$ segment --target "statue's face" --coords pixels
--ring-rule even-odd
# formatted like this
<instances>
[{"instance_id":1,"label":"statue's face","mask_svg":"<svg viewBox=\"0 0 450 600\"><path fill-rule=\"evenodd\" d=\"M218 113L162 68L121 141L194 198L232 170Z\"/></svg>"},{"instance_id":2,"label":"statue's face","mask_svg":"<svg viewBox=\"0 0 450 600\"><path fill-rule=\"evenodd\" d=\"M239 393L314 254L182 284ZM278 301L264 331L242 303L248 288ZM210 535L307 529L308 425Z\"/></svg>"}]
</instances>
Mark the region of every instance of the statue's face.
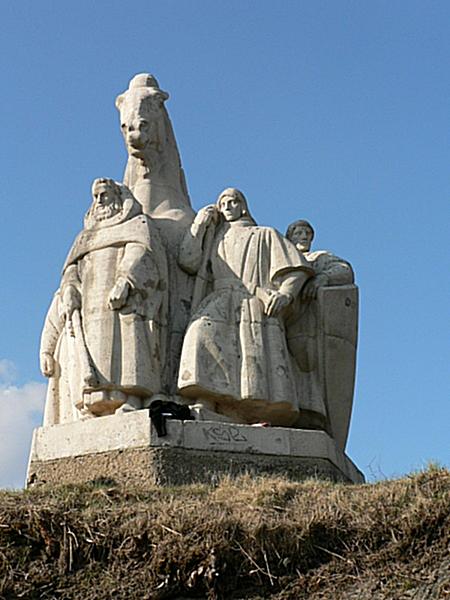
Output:
<instances>
[{"instance_id":1,"label":"statue's face","mask_svg":"<svg viewBox=\"0 0 450 600\"><path fill-rule=\"evenodd\" d=\"M105 184L98 184L93 191L93 216L96 221L102 221L112 217L122 210L122 201L120 195L112 186Z\"/></svg>"},{"instance_id":2,"label":"statue's face","mask_svg":"<svg viewBox=\"0 0 450 600\"><path fill-rule=\"evenodd\" d=\"M219 206L220 211L226 221L230 222L238 220L243 216L243 207L240 200L236 197L231 195L225 195L220 199Z\"/></svg>"},{"instance_id":3,"label":"statue's face","mask_svg":"<svg viewBox=\"0 0 450 600\"><path fill-rule=\"evenodd\" d=\"M304 225L299 225L295 227L290 236L290 240L303 252L309 252L310 250L313 237L313 233L310 228Z\"/></svg>"}]
</instances>

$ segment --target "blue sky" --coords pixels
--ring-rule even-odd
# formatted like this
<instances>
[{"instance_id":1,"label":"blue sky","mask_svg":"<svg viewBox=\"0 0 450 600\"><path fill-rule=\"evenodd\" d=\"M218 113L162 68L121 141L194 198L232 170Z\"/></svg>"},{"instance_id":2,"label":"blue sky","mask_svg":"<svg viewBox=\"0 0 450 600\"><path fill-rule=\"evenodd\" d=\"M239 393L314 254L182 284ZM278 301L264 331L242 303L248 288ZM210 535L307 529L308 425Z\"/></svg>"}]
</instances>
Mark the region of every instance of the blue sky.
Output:
<instances>
[{"instance_id":1,"label":"blue sky","mask_svg":"<svg viewBox=\"0 0 450 600\"><path fill-rule=\"evenodd\" d=\"M450 3L437 1L238 1L185 0L118 2L17 1L0 3L1 110L3 117L1 148L2 181L0 333L0 486L21 486L33 427L40 423L45 382L38 371L39 336L47 306L58 283L61 266L90 201L90 184L101 175L121 180L126 159L114 101L136 72L152 72L171 96L166 105L172 119L193 205L197 209L213 200L223 188L231 185L243 189L257 222L284 230L293 219L308 218L316 228L315 248L328 248L353 263L361 296L357 384L348 453L369 478L398 476L432 461L450 464L450 426L448 380L448 259L450 44Z\"/></svg>"}]
</instances>

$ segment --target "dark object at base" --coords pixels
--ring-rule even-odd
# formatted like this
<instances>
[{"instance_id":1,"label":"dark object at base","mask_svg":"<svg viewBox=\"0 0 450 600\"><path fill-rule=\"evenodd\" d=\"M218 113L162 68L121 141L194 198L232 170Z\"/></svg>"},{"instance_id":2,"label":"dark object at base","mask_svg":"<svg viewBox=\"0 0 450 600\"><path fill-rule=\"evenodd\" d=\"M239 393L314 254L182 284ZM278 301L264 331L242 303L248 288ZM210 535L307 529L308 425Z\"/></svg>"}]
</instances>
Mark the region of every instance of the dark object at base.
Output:
<instances>
[{"instance_id":1,"label":"dark object at base","mask_svg":"<svg viewBox=\"0 0 450 600\"><path fill-rule=\"evenodd\" d=\"M166 419L190 420L194 420L194 418L191 414L189 407L185 405L182 405L172 401L154 400L149 407L151 420L156 430L158 437L162 437L167 436Z\"/></svg>"}]
</instances>

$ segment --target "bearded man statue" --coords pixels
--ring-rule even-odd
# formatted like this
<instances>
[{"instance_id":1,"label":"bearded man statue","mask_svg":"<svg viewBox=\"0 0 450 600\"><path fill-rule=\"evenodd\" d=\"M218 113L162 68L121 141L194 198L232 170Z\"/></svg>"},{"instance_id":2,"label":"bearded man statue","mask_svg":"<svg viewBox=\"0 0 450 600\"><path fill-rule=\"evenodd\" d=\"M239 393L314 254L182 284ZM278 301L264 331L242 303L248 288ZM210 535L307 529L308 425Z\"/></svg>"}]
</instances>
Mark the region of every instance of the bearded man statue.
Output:
<instances>
[{"instance_id":1,"label":"bearded man statue","mask_svg":"<svg viewBox=\"0 0 450 600\"><path fill-rule=\"evenodd\" d=\"M162 391L165 383L165 355L167 324L167 269L166 256L158 231L151 218L143 214L141 206L127 187L110 179L95 179L92 188L93 202L85 217L84 228L75 240L65 263L60 287L53 300L46 319L41 341L41 368L44 375L50 377L43 425L69 422L84 417L101 416L138 409L147 406L152 396Z\"/></svg>"}]
</instances>

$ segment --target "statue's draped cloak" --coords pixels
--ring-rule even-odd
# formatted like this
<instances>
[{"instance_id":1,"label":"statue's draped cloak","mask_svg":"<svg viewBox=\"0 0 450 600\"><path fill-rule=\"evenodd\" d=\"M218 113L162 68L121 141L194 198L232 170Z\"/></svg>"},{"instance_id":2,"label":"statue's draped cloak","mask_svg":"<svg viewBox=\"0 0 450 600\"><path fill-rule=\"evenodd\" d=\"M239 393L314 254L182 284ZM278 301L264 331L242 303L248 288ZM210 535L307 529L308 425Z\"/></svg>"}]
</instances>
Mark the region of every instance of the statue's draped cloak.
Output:
<instances>
[{"instance_id":1,"label":"statue's draped cloak","mask_svg":"<svg viewBox=\"0 0 450 600\"><path fill-rule=\"evenodd\" d=\"M314 275L327 275L327 280L326 285L331 286L352 284L354 281L354 275L350 263L326 250L318 250L302 253L308 264L314 271ZM287 337L291 338L299 335L306 336L312 341L318 336L317 308L317 304L316 300L304 301L300 295L294 301L287 322ZM304 396L311 396L312 391L304 392Z\"/></svg>"},{"instance_id":2,"label":"statue's draped cloak","mask_svg":"<svg viewBox=\"0 0 450 600\"><path fill-rule=\"evenodd\" d=\"M84 391L117 390L144 397L158 393L163 385L165 361L167 320L167 266L165 252L156 227L148 216L141 214L131 216L135 210L128 213L129 219L108 226L108 219L96 227L84 229L76 239L65 263L60 291L55 297L48 315L43 336L43 351L45 339L56 337L51 332L59 330L55 351L56 371L50 382L44 422L50 424L72 420L77 417L73 404L80 409ZM80 377L81 369L73 338L59 316L61 312L61 299L69 284L77 289L81 298L81 320L86 348L98 382L95 386L87 387ZM108 304L109 294L120 276L128 282L130 289L125 305L119 310L112 310Z\"/></svg>"},{"instance_id":3,"label":"statue's draped cloak","mask_svg":"<svg viewBox=\"0 0 450 600\"><path fill-rule=\"evenodd\" d=\"M185 337L181 359L178 386L181 394L187 396L231 399L235 401L258 401L273 403L289 403L295 410L298 406L293 360L288 351L282 317L269 317L264 314L264 307L260 297L269 290L276 290L285 276L301 271L308 271L307 264L303 257L289 241L272 228L255 226L250 223L223 225L216 234L211 251L210 262L213 291L204 298L192 318Z\"/></svg>"},{"instance_id":4,"label":"statue's draped cloak","mask_svg":"<svg viewBox=\"0 0 450 600\"><path fill-rule=\"evenodd\" d=\"M343 259L326 250L317 250L315 251L305 252L304 256L310 266L313 268L316 275L321 274L327 275L328 280L327 285L344 285L354 283L354 275L350 263Z\"/></svg>"}]
</instances>

